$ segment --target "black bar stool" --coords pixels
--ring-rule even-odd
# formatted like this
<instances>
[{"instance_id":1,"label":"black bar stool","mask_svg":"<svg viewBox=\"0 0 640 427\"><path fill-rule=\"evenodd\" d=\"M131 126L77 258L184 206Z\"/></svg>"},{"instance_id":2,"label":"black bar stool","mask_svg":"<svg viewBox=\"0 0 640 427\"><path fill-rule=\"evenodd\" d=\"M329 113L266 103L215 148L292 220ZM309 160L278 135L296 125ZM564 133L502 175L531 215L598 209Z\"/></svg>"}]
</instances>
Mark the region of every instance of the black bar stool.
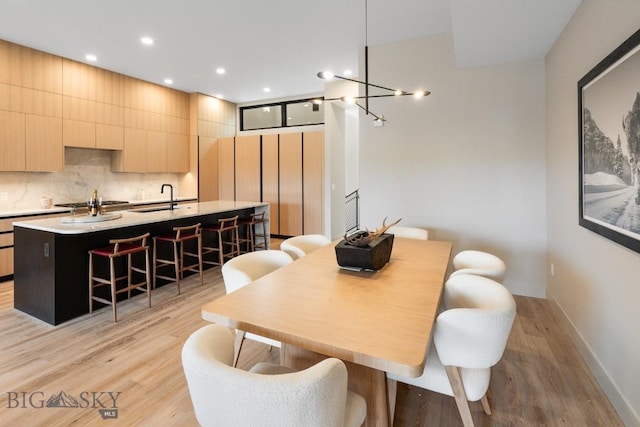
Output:
<instances>
[{"instance_id":1,"label":"black bar stool","mask_svg":"<svg viewBox=\"0 0 640 427\"><path fill-rule=\"evenodd\" d=\"M201 285L203 285L203 281L201 223L190 226L173 227L173 234L154 236L153 266L154 270L153 287L155 290L157 277L163 279L176 282L179 296L181 292L180 285L180 281L185 271L199 273ZM168 243L172 244L173 254L172 258L167 257L163 258L158 257L158 243ZM172 265L175 273L175 277L158 274L158 270ZM185 250L185 243L192 242L196 245L195 252L187 250ZM192 260L192 263L185 265L185 256Z\"/></svg>"},{"instance_id":2,"label":"black bar stool","mask_svg":"<svg viewBox=\"0 0 640 427\"><path fill-rule=\"evenodd\" d=\"M214 253L218 253L218 260L205 260L204 262L208 264L218 265L223 266L225 259L230 259L240 254L240 249L238 227L238 216L228 218L220 218L217 225L203 227L203 232L215 233L218 246L203 246L203 254ZM228 247L228 251L224 250Z\"/></svg>"},{"instance_id":3,"label":"black bar stool","mask_svg":"<svg viewBox=\"0 0 640 427\"><path fill-rule=\"evenodd\" d=\"M127 291L129 299L132 290L136 289L147 293L149 307L151 307L151 296L149 286L151 282L149 263L149 247L146 243L146 239L151 234L147 233L137 237L110 240L108 246L95 249L89 251L89 302L90 314L93 310L93 302L98 301L105 304L111 305L113 310L114 322L117 322L117 311L116 307L117 299L117 295ZM109 268L110 274L109 279L96 276L94 272L94 256L99 257L105 257L109 259ZM116 276L116 259L126 256L126 275ZM94 290L100 286L110 286L111 300L94 295ZM144 268L133 266L133 255L144 253L145 262ZM134 273L144 274L144 281L135 283L131 282ZM117 283L126 279L127 283L126 287L117 290Z\"/></svg>"}]
</instances>

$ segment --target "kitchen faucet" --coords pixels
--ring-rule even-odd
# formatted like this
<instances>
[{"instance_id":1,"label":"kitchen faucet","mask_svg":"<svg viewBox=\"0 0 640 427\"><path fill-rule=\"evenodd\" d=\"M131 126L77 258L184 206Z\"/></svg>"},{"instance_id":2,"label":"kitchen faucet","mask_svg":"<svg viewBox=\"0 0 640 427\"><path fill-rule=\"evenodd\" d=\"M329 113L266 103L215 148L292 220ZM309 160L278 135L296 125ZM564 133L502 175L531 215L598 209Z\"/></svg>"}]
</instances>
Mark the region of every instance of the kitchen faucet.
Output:
<instances>
[{"instance_id":1,"label":"kitchen faucet","mask_svg":"<svg viewBox=\"0 0 640 427\"><path fill-rule=\"evenodd\" d=\"M163 195L165 186L168 186L170 189L170 210L173 210L174 208L173 188L174 187L170 184L165 184L167 183L161 185L161 195L162 193Z\"/></svg>"}]
</instances>

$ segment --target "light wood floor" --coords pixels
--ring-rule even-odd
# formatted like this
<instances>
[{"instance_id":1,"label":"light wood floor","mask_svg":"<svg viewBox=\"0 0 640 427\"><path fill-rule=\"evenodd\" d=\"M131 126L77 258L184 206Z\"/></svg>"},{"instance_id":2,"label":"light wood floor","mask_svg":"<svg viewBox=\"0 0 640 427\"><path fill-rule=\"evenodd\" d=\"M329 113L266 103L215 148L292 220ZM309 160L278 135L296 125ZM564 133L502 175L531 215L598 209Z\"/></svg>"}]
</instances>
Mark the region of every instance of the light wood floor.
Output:
<instances>
[{"instance_id":1,"label":"light wood floor","mask_svg":"<svg viewBox=\"0 0 640 427\"><path fill-rule=\"evenodd\" d=\"M181 346L191 333L207 323L200 318L200 308L204 303L225 294L219 267L206 272L204 287L194 277L184 280L182 295L178 297L175 286L162 286L152 293L153 307L148 309L143 296L118 304L119 322L113 324L110 306L55 327L13 309L13 282L0 283L0 422L2 426L66 426L70 425L147 426L196 426L180 359ZM475 426L543 425L548 426L622 426L621 422L562 329L556 310L547 300L517 297L517 318L503 359L493 370L490 399L494 415L484 416L479 402L471 403ZM453 398L399 384L394 426L462 426ZM102 420L97 408L38 408L40 401L62 391L74 397L91 396L93 392L120 392L117 402L118 419ZM247 369L260 360L277 362L279 350L248 340L240 357L240 367ZM110 401L105 393L99 400L105 404Z\"/></svg>"}]
</instances>

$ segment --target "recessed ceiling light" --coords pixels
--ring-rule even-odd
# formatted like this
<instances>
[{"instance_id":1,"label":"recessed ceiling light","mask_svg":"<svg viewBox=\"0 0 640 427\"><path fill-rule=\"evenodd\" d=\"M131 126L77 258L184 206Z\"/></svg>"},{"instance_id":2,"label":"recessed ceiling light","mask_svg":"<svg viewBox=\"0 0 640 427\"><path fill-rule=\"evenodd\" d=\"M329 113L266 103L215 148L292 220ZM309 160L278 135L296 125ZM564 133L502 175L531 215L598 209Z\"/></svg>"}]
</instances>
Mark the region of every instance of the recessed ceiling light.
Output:
<instances>
[{"instance_id":1,"label":"recessed ceiling light","mask_svg":"<svg viewBox=\"0 0 640 427\"><path fill-rule=\"evenodd\" d=\"M263 91L269 93L267 92L271 92L271 88L267 87L265 87L264 86Z\"/></svg>"},{"instance_id":2,"label":"recessed ceiling light","mask_svg":"<svg viewBox=\"0 0 640 427\"><path fill-rule=\"evenodd\" d=\"M344 70L343 74L346 76L350 76L352 75L352 71L348 69L346 70Z\"/></svg>"},{"instance_id":3,"label":"recessed ceiling light","mask_svg":"<svg viewBox=\"0 0 640 427\"><path fill-rule=\"evenodd\" d=\"M97 61L97 56L93 54L87 54L86 56L85 54L85 59L88 61L94 62Z\"/></svg>"},{"instance_id":4,"label":"recessed ceiling light","mask_svg":"<svg viewBox=\"0 0 640 427\"><path fill-rule=\"evenodd\" d=\"M220 94L216 94L218 95L213 95L217 98L220 99L224 99L224 96Z\"/></svg>"},{"instance_id":5,"label":"recessed ceiling light","mask_svg":"<svg viewBox=\"0 0 640 427\"><path fill-rule=\"evenodd\" d=\"M216 73L220 75L225 74L226 72L226 70L224 68L220 67L216 69Z\"/></svg>"},{"instance_id":6,"label":"recessed ceiling light","mask_svg":"<svg viewBox=\"0 0 640 427\"><path fill-rule=\"evenodd\" d=\"M165 80L164 78L164 83L169 84L173 84L173 80L170 78L166 78Z\"/></svg>"},{"instance_id":7,"label":"recessed ceiling light","mask_svg":"<svg viewBox=\"0 0 640 427\"><path fill-rule=\"evenodd\" d=\"M152 45L154 44L154 40L150 37L146 37L146 36L141 38L141 42L145 45Z\"/></svg>"}]
</instances>

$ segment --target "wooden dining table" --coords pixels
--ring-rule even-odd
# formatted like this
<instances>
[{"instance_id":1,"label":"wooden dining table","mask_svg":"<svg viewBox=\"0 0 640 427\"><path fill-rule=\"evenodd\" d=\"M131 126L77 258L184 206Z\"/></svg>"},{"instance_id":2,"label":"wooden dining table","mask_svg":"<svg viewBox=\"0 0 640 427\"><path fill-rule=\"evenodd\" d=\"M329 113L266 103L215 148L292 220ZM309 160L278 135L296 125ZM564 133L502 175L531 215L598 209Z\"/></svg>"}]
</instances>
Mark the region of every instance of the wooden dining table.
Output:
<instances>
[{"instance_id":1,"label":"wooden dining table","mask_svg":"<svg viewBox=\"0 0 640 427\"><path fill-rule=\"evenodd\" d=\"M367 426L388 426L392 424L395 401L395 382L386 380L386 371L413 378L423 373L425 357L439 305L452 247L449 242L400 238L396 237L389 262L379 271L354 271L340 268L336 262L335 242L319 249L231 293L202 306L202 317L206 320L281 341L281 361L294 368L303 369L323 358L334 357L345 361L349 374L349 388L363 396L367 402Z\"/></svg>"}]
</instances>

